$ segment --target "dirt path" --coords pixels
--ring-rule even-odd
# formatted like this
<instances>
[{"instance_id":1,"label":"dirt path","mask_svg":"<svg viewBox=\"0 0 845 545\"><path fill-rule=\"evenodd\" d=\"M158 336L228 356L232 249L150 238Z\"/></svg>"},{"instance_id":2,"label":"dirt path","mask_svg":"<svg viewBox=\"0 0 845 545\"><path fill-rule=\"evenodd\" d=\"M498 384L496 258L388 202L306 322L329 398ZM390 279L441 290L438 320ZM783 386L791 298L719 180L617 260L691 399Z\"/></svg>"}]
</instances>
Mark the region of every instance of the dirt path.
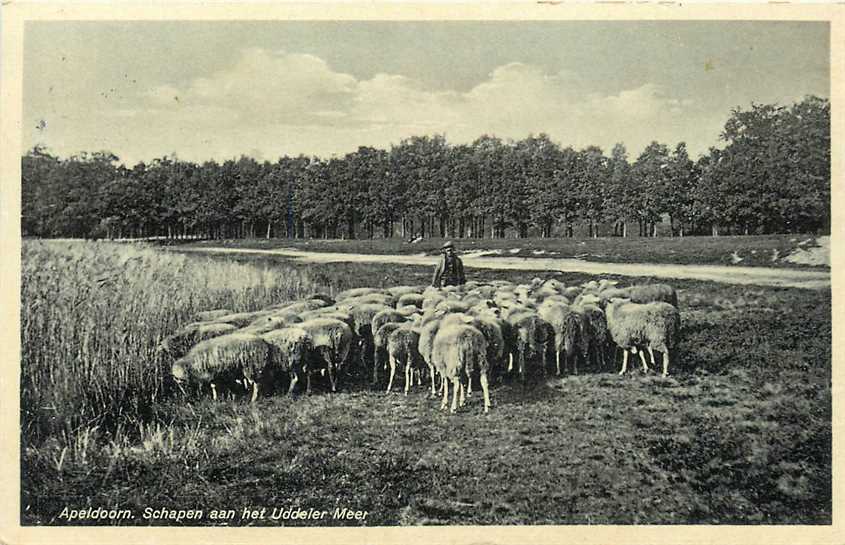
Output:
<instances>
[{"instance_id":1,"label":"dirt path","mask_svg":"<svg viewBox=\"0 0 845 545\"><path fill-rule=\"evenodd\" d=\"M625 263L600 263L568 258L464 257L463 262L466 268L474 268L541 271L548 270L585 273L598 275L605 274L703 280L734 284L746 284L813 289L826 289L830 287L830 272L762 267ZM205 248L182 248L178 250L205 253L226 253L263 254L286 257L310 263L357 262L434 266L436 257L423 255L381 255L301 251L297 249L246 249L209 247Z\"/></svg>"}]
</instances>

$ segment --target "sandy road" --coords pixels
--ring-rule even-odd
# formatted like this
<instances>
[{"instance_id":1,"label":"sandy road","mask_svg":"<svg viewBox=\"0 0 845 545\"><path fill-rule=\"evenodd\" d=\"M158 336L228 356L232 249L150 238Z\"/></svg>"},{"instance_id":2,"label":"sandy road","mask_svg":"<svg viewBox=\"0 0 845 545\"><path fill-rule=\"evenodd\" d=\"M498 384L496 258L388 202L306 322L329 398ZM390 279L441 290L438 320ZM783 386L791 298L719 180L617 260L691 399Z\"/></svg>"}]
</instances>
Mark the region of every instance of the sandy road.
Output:
<instances>
[{"instance_id":1,"label":"sandy road","mask_svg":"<svg viewBox=\"0 0 845 545\"><path fill-rule=\"evenodd\" d=\"M813 289L826 289L830 287L831 276L829 271L806 270L760 267L623 263L601 263L568 258L526 258L493 256L487 257L463 256L462 260L466 268L578 272L598 275L607 274L628 276L704 280L726 283ZM285 257L308 263L338 263L343 262L376 263L434 266L437 257L422 255L383 255L302 251L297 249L249 249L208 247L204 248L181 248L177 250L203 253L264 254Z\"/></svg>"}]
</instances>

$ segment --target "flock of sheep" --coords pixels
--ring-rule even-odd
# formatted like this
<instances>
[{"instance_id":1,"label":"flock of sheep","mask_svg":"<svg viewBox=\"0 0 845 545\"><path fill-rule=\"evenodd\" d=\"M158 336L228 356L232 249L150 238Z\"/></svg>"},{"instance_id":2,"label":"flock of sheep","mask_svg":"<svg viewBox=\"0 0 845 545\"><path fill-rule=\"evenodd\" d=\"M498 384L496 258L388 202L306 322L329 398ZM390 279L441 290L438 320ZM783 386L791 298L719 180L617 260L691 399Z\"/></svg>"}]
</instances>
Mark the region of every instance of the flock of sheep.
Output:
<instances>
[{"instance_id":1,"label":"flock of sheep","mask_svg":"<svg viewBox=\"0 0 845 545\"><path fill-rule=\"evenodd\" d=\"M517 375L523 381L528 373L545 372L550 350L554 353L554 372L577 373L579 362L604 369L617 348L623 351L622 373L626 372L629 353L639 354L644 370L649 368L643 351L648 351L651 364L656 364L654 350L662 354L662 375L667 376L671 353L678 340L680 321L676 290L665 284L636 285L620 289L612 280L591 281L579 286L566 286L559 281L534 279L531 283L517 285L507 281L475 282L444 288L404 286L385 289L363 288L346 290L333 297L318 293L300 301L275 305L257 312L233 313L225 309L201 312L194 322L164 340L160 348L175 359L171 374L178 384L210 385L215 400L218 386L237 384L251 393L254 402L264 386L289 376L289 394L303 378L310 394L312 375L326 377L334 393L340 374L362 374L378 386L380 370L389 370L386 391L392 391L397 368L404 374L404 392L430 379L431 397L436 396L440 377L441 409L447 408L450 382L452 386L452 413L472 392L473 378L477 376L483 393L485 414L490 408L489 382Z\"/></svg>"}]
</instances>

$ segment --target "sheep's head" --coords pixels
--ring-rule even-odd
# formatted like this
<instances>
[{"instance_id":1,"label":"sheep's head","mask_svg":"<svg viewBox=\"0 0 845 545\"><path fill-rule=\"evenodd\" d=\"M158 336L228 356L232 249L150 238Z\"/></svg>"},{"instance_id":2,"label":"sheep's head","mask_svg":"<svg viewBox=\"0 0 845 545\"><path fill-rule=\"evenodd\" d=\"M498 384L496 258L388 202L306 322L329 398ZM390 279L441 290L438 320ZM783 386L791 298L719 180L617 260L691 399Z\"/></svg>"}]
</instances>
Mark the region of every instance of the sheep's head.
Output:
<instances>
[{"instance_id":1,"label":"sheep's head","mask_svg":"<svg viewBox=\"0 0 845 545\"><path fill-rule=\"evenodd\" d=\"M586 304L590 304L595 305L601 303L601 298L594 294L587 293L581 295L579 299L580 299L579 303L583 305Z\"/></svg>"},{"instance_id":2,"label":"sheep's head","mask_svg":"<svg viewBox=\"0 0 845 545\"><path fill-rule=\"evenodd\" d=\"M627 298L613 297L608 301L606 309L611 314L615 309L624 304L630 303L631 299Z\"/></svg>"},{"instance_id":3,"label":"sheep's head","mask_svg":"<svg viewBox=\"0 0 845 545\"><path fill-rule=\"evenodd\" d=\"M174 363L171 368L171 374L176 382L179 383L186 382L188 377L187 368L181 360Z\"/></svg>"},{"instance_id":4,"label":"sheep's head","mask_svg":"<svg viewBox=\"0 0 845 545\"><path fill-rule=\"evenodd\" d=\"M613 280L601 279L599 282L599 291L603 291L607 289L611 289L615 287L619 282L617 280Z\"/></svg>"}]
</instances>

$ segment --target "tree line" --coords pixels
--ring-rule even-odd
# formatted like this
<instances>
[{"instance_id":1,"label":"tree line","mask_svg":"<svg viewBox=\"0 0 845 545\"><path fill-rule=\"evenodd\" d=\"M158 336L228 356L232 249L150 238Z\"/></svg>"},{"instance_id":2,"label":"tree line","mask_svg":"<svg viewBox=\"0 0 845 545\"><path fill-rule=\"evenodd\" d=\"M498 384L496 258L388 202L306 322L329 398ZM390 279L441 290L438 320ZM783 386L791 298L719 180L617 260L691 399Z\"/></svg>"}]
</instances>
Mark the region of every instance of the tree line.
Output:
<instances>
[{"instance_id":1,"label":"tree line","mask_svg":"<svg viewBox=\"0 0 845 545\"><path fill-rule=\"evenodd\" d=\"M616 144L608 155L596 145L579 150L562 147L543 134L508 142L486 134L470 144L451 145L442 135L409 137L387 150L365 147L341 157L283 157L275 162L260 162L248 157L221 162L194 163L167 156L128 168L109 152L84 153L62 159L37 146L22 157L22 231L25 236L108 238L165 236L172 238L317 237L334 238L439 236L456 237L599 236L641 236L705 234L755 234L830 231L830 105L827 99L810 96L790 106L753 103L749 109L733 109L720 137L723 144L692 160L683 141L672 147L653 141L632 161L622 143Z\"/></svg>"}]
</instances>

